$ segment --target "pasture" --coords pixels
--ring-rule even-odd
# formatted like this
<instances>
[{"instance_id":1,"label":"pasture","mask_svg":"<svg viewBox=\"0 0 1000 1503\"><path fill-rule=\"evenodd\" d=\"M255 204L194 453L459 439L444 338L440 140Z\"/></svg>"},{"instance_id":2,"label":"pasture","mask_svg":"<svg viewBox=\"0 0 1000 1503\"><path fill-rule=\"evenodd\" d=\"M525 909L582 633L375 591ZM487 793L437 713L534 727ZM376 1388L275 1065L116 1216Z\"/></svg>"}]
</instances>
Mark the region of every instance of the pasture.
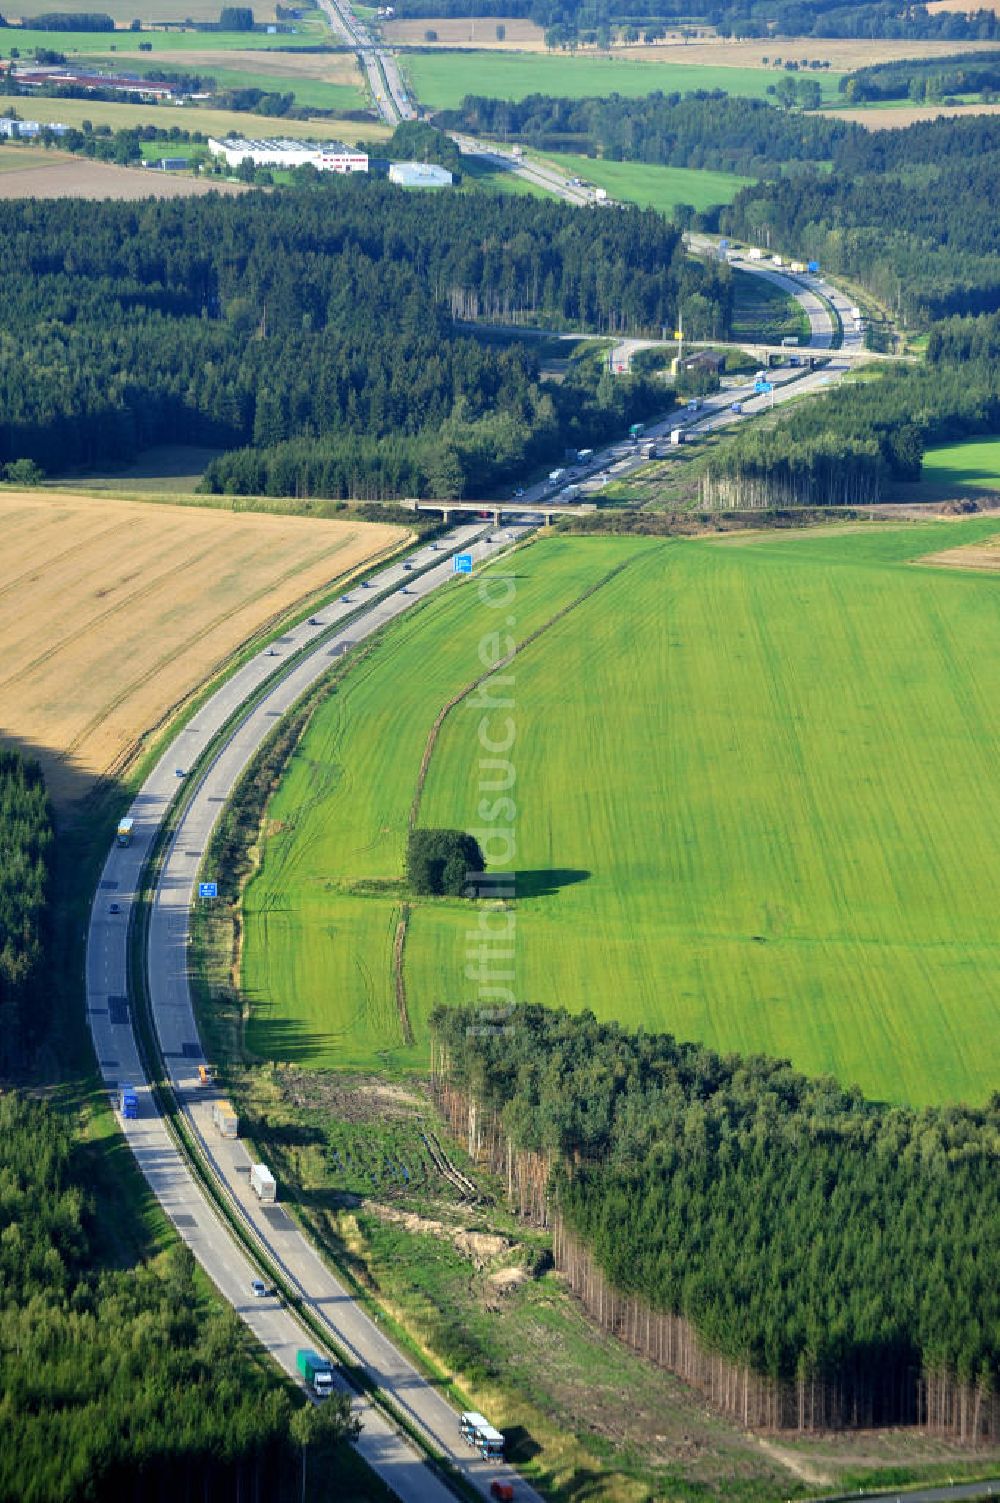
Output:
<instances>
[{"instance_id":1,"label":"pasture","mask_svg":"<svg viewBox=\"0 0 1000 1503\"><path fill-rule=\"evenodd\" d=\"M26 28L0 30L0 55L7 56L12 46L18 48L23 59L28 58L35 47L52 48L69 56L114 53L121 67L124 60L154 57L165 54L260 50L266 53L278 51L284 46L320 45L332 38L330 32L317 17L309 22L300 23L296 34L270 35L265 32L180 30L135 32L128 28L113 32L55 31ZM139 52L140 45L152 47L152 52ZM220 8L216 7L213 19L217 19Z\"/></svg>"},{"instance_id":2,"label":"pasture","mask_svg":"<svg viewBox=\"0 0 1000 1503\"><path fill-rule=\"evenodd\" d=\"M1000 495L1000 438L988 437L930 449L925 452L923 460L923 479L938 490L969 491L989 491Z\"/></svg>"},{"instance_id":3,"label":"pasture","mask_svg":"<svg viewBox=\"0 0 1000 1503\"><path fill-rule=\"evenodd\" d=\"M1000 955L993 901L1000 860L993 834L1000 812L995 750L1000 731L1000 624L994 578L914 563L937 549L998 535L996 518L930 525L691 541L553 537L520 553L511 567L513 594L503 613L482 604L474 584L455 585L399 626L357 667L315 717L270 808L261 870L247 891L243 982L253 1010L247 1043L256 1054L348 1067L426 1068L426 1015L437 1001L484 999L475 965L479 936L474 906L455 900L414 900L402 949L405 1008L416 1045L404 1045L394 975L407 818L428 733L441 706L481 673L481 643L497 628L522 639L591 587L599 587L528 646L513 662L512 707L488 722L496 738L511 715L517 810L512 820L518 877L512 987L517 997L577 1008L731 1049L786 1055L808 1072L830 1072L879 1098L912 1102L983 1101L996 1084L989 1049L1000 1006ZM418 823L487 830L499 767L481 768L480 707L467 700L449 712L432 752Z\"/></svg>"},{"instance_id":4,"label":"pasture","mask_svg":"<svg viewBox=\"0 0 1000 1503\"><path fill-rule=\"evenodd\" d=\"M723 172L681 168L634 162L616 162L559 153L548 155L545 159L559 170L605 189L612 198L654 208L669 218L677 204L688 204L701 211L714 204L729 203L750 179Z\"/></svg>"},{"instance_id":5,"label":"pasture","mask_svg":"<svg viewBox=\"0 0 1000 1503\"><path fill-rule=\"evenodd\" d=\"M519 100L536 93L569 98L606 97L615 93L630 99L658 91L722 90L733 95L765 97L767 86L776 82L781 72L754 67L694 65L671 61L654 62L621 55L518 54L495 51L404 53L401 61L416 97L430 109L456 108L467 94ZM824 100L837 100L839 73L809 73L820 84Z\"/></svg>"},{"instance_id":6,"label":"pasture","mask_svg":"<svg viewBox=\"0 0 1000 1503\"><path fill-rule=\"evenodd\" d=\"M42 761L50 793L64 815L67 797L84 795L99 776L123 773L148 732L164 720L247 640L286 611L403 536L399 529L355 523L272 516L0 488L0 519L5 543L0 554L0 725L6 738L29 747Z\"/></svg>"}]
</instances>

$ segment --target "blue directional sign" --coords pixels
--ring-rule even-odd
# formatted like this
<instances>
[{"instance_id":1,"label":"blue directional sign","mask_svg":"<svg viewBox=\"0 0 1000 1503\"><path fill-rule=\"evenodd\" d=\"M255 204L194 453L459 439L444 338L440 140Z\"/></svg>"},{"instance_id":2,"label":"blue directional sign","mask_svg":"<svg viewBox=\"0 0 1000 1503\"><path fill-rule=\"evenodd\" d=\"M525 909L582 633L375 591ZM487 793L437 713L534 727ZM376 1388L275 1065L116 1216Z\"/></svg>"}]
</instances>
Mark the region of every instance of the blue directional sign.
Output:
<instances>
[{"instance_id":1,"label":"blue directional sign","mask_svg":"<svg viewBox=\"0 0 1000 1503\"><path fill-rule=\"evenodd\" d=\"M458 574L471 574L473 567L473 559L471 554L466 553L455 555L453 561L453 571Z\"/></svg>"},{"instance_id":2,"label":"blue directional sign","mask_svg":"<svg viewBox=\"0 0 1000 1503\"><path fill-rule=\"evenodd\" d=\"M773 391L773 384L767 381L759 380L754 383L754 392L760 394L766 394Z\"/></svg>"},{"instance_id":3,"label":"blue directional sign","mask_svg":"<svg viewBox=\"0 0 1000 1503\"><path fill-rule=\"evenodd\" d=\"M200 882L198 886L198 892L199 898L206 899L213 899L218 897L218 886L217 882L212 881L210 882Z\"/></svg>"}]
</instances>

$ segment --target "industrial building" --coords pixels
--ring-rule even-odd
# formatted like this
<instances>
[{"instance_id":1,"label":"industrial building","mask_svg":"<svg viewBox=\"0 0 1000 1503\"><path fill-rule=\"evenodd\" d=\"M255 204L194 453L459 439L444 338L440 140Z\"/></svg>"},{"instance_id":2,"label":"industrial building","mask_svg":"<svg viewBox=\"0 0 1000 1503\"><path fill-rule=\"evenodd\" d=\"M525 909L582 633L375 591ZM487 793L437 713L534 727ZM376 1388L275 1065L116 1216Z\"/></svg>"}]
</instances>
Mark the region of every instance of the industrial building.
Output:
<instances>
[{"instance_id":1,"label":"industrial building","mask_svg":"<svg viewBox=\"0 0 1000 1503\"><path fill-rule=\"evenodd\" d=\"M449 186L453 184L453 173L439 164L429 163L400 162L391 164L389 168L389 180L398 185L406 187L433 188Z\"/></svg>"},{"instance_id":2,"label":"industrial building","mask_svg":"<svg viewBox=\"0 0 1000 1503\"><path fill-rule=\"evenodd\" d=\"M209 138L209 151L215 156L224 158L230 167L236 168L249 157L255 165L287 169L310 165L322 172L351 173L368 171L369 161L366 153L334 141L319 143L284 138L264 139L226 138Z\"/></svg>"},{"instance_id":3,"label":"industrial building","mask_svg":"<svg viewBox=\"0 0 1000 1503\"><path fill-rule=\"evenodd\" d=\"M38 139L45 131L57 137L66 135L71 127L60 123L41 123L36 121L13 119L6 117L0 117L0 137L12 139Z\"/></svg>"}]
</instances>

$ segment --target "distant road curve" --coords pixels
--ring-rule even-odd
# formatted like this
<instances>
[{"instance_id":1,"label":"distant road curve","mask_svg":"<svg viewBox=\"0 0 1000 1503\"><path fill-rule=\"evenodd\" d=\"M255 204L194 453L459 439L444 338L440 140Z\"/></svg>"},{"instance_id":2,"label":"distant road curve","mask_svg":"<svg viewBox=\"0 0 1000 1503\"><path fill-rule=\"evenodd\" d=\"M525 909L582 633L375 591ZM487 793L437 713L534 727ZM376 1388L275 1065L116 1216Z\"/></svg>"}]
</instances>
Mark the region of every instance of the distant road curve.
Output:
<instances>
[{"instance_id":1,"label":"distant road curve","mask_svg":"<svg viewBox=\"0 0 1000 1503\"><path fill-rule=\"evenodd\" d=\"M860 1498L873 1503L883 1499L887 1503L958 1503L962 1500L974 1501L987 1498L1000 1497L1000 1478L979 1482L961 1483L910 1490L891 1490L872 1492L861 1490L856 1492L827 1495L816 1499L814 1503L856 1503Z\"/></svg>"}]
</instances>

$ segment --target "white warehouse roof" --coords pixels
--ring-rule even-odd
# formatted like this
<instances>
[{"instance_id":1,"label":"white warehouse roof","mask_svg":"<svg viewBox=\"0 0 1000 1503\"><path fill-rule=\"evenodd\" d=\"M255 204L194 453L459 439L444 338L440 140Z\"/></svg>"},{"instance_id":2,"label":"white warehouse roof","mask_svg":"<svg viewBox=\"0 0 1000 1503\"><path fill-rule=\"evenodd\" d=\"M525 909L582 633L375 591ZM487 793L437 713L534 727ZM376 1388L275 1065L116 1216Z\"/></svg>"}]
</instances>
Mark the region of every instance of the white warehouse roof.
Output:
<instances>
[{"instance_id":1,"label":"white warehouse roof","mask_svg":"<svg viewBox=\"0 0 1000 1503\"><path fill-rule=\"evenodd\" d=\"M449 170L437 164L429 163L402 162L390 164L389 173L390 182L409 187L439 187L453 185L453 174Z\"/></svg>"},{"instance_id":2,"label":"white warehouse roof","mask_svg":"<svg viewBox=\"0 0 1000 1503\"><path fill-rule=\"evenodd\" d=\"M320 171L349 172L368 172L368 154L337 142L312 142L285 138L251 139L235 137L209 138L209 148L213 155L224 157L230 167L237 167L249 157L257 166L272 166L283 168L311 165Z\"/></svg>"}]
</instances>

